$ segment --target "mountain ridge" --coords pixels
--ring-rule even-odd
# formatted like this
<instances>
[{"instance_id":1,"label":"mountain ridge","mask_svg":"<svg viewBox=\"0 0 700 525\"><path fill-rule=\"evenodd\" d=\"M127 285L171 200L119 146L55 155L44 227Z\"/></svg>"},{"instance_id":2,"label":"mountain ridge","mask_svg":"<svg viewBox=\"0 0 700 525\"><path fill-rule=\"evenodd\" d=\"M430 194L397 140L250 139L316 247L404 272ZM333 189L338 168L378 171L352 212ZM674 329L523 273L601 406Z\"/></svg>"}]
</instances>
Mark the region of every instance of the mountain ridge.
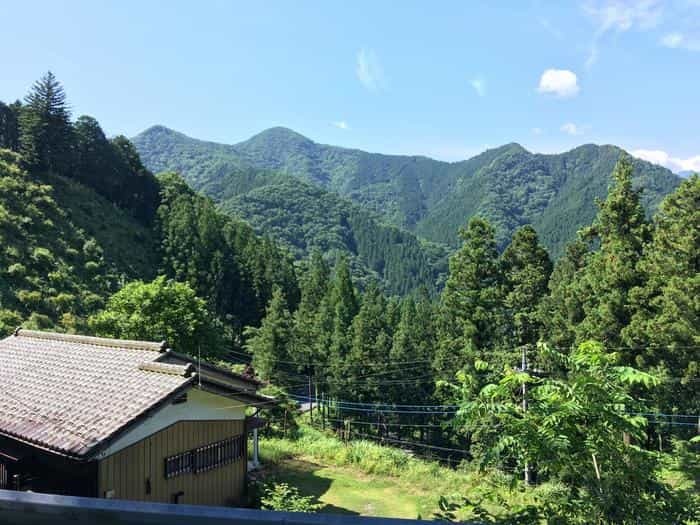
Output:
<instances>
[{"instance_id":1,"label":"mountain ridge","mask_svg":"<svg viewBox=\"0 0 700 525\"><path fill-rule=\"evenodd\" d=\"M157 172L164 168L178 170L195 189L210 188L207 194L220 201L229 184L239 185L239 179L256 179L256 187L264 186L261 180L281 174L292 176L341 196L380 216L387 223L412 232L428 240L454 246L458 243L457 230L473 215L484 215L497 227L499 244L502 248L516 228L525 224L534 224L546 246L554 256L559 255L578 230L595 216L595 198L604 197L610 182L610 173L624 150L614 145L584 144L562 153L548 154L532 153L516 142L489 149L471 158L455 162L441 161L422 156L389 155L320 144L288 128L278 127L265 130L244 141L229 145L200 141L163 127L150 128L133 139L147 166ZM636 186L644 188L643 201L648 211L653 212L663 196L679 185L681 179L667 169L633 158Z\"/></svg>"}]
</instances>

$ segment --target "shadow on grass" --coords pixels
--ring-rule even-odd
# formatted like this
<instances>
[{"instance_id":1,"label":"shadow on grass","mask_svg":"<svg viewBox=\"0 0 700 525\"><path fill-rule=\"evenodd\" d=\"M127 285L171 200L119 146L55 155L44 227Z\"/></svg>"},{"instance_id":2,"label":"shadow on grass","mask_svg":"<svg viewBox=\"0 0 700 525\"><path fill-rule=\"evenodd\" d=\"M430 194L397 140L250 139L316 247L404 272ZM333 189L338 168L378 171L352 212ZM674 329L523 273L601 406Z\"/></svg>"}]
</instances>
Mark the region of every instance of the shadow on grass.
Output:
<instances>
[{"instance_id":1,"label":"shadow on grass","mask_svg":"<svg viewBox=\"0 0 700 525\"><path fill-rule=\"evenodd\" d=\"M323 466L310 462L297 460L287 460L281 465L277 465L274 472L265 477L270 481L278 479L297 487L302 496L312 496L318 501L329 489L334 480L325 477L317 472L323 468ZM345 508L325 503L320 512L327 513L350 515L359 515L358 512Z\"/></svg>"}]
</instances>

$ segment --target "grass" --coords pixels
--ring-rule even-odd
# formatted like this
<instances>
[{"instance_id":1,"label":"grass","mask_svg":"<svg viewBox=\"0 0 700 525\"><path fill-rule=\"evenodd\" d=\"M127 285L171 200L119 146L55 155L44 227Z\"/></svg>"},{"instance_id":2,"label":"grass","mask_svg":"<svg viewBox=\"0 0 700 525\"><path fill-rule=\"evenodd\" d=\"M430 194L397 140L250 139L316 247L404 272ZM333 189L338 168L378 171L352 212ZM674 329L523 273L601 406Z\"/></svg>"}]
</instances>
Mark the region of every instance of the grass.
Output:
<instances>
[{"instance_id":1,"label":"grass","mask_svg":"<svg viewBox=\"0 0 700 525\"><path fill-rule=\"evenodd\" d=\"M481 500L485 493L494 491L512 504L531 503L535 497L556 488L546 484L527 491L510 487L510 476L497 472L482 473L465 463L455 468L448 468L436 462L415 458L400 450L366 441L353 441L346 444L333 436L302 425L299 437L295 440L275 438L262 438L260 449L265 479L288 483L298 488L302 495L312 495L325 505L321 512L344 513L386 517L431 519L438 510L438 503L441 496L454 500L467 496L474 500ZM470 515L460 515L460 519L469 519ZM484 505L496 512L500 509Z\"/></svg>"},{"instance_id":2,"label":"grass","mask_svg":"<svg viewBox=\"0 0 700 525\"><path fill-rule=\"evenodd\" d=\"M313 496L324 505L320 512L332 513L405 518L415 518L419 516L429 517L435 507L434 498L430 495L383 476L366 475L353 468L326 466L304 460L287 459L269 468L265 474L266 478L286 482L298 488L301 494Z\"/></svg>"}]
</instances>

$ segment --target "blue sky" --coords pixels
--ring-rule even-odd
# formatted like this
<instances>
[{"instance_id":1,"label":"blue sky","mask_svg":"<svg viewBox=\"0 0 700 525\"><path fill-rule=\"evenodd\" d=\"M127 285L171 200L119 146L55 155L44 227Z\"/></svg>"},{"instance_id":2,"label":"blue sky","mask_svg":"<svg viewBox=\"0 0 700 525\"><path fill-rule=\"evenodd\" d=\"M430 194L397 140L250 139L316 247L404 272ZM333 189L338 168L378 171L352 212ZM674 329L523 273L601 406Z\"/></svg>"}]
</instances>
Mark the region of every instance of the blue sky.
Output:
<instances>
[{"instance_id":1,"label":"blue sky","mask_svg":"<svg viewBox=\"0 0 700 525\"><path fill-rule=\"evenodd\" d=\"M700 169L700 0L655 1L507 2L368 2L100 1L40 2L0 0L2 61L0 72L0 100L9 101L24 95L33 81L49 68L63 81L75 114L95 115L109 134L133 135L153 124L163 124L195 137L229 143L240 141L270 126L288 126L320 142L389 153L423 154L447 160L463 159L487 148L516 140L533 151L558 152L586 142L613 143L675 169Z\"/></svg>"}]
</instances>

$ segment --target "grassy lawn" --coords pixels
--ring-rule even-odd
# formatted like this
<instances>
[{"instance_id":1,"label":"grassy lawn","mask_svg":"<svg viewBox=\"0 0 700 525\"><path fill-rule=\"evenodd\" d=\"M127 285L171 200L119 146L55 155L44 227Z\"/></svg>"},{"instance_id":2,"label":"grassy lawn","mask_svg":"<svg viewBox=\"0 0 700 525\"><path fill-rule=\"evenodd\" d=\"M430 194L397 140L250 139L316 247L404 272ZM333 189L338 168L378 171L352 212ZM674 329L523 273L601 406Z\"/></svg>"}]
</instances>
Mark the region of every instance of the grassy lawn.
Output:
<instances>
[{"instance_id":1,"label":"grassy lawn","mask_svg":"<svg viewBox=\"0 0 700 525\"><path fill-rule=\"evenodd\" d=\"M429 519L436 508L437 496L403 483L399 479L382 476L368 475L354 468L321 465L312 460L286 459L264 469L266 479L273 478L278 481L283 481L297 487L303 495L312 495L325 505L321 512L404 518L415 518L419 516Z\"/></svg>"}]
</instances>

